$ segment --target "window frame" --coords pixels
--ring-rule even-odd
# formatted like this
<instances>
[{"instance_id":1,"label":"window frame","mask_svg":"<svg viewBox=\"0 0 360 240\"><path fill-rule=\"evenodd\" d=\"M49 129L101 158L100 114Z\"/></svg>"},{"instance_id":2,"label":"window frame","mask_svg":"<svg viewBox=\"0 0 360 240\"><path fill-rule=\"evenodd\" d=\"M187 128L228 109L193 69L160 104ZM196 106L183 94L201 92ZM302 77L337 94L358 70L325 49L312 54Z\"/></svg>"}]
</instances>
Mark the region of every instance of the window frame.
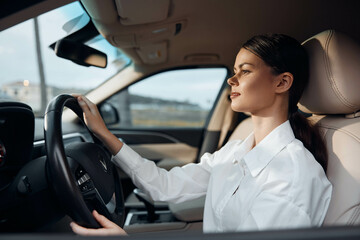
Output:
<instances>
[{"instance_id":1,"label":"window frame","mask_svg":"<svg viewBox=\"0 0 360 240\"><path fill-rule=\"evenodd\" d=\"M202 127L181 127L177 128L169 127L163 129L182 129L186 130L197 129L207 129L209 123L222 93L227 86L228 86L227 81L231 74L231 71L225 65L221 64L216 64L212 65L208 64L205 65L190 65L186 66L174 67L152 72L144 75L134 81L133 81L105 99L97 104L99 109L103 103L104 104L111 98L122 91L129 88L133 85L153 76L159 74L166 72L177 70L201 69L208 68L223 68L226 72L224 80L215 98L212 106L208 112L207 116ZM152 126L148 128L144 127L134 128L122 127L118 127L118 129L123 130L132 130L136 131L156 129L162 129L155 126ZM110 126L106 126L111 130L116 130ZM121 120L121 115L120 118Z\"/></svg>"}]
</instances>

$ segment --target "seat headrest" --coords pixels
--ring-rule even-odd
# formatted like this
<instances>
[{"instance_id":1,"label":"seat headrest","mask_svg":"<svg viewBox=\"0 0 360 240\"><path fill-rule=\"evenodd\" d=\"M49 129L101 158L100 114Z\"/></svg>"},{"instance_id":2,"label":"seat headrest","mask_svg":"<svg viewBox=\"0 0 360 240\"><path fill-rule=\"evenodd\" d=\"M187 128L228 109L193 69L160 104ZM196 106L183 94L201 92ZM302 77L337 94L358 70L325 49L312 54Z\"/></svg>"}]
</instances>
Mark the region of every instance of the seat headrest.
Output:
<instances>
[{"instance_id":1,"label":"seat headrest","mask_svg":"<svg viewBox=\"0 0 360 240\"><path fill-rule=\"evenodd\" d=\"M314 36L303 43L303 45L307 51L309 56L309 83L300 100L299 109L307 113L324 114L348 114L357 112L360 108L360 46L353 40L347 36L333 30L328 30Z\"/></svg>"}]
</instances>

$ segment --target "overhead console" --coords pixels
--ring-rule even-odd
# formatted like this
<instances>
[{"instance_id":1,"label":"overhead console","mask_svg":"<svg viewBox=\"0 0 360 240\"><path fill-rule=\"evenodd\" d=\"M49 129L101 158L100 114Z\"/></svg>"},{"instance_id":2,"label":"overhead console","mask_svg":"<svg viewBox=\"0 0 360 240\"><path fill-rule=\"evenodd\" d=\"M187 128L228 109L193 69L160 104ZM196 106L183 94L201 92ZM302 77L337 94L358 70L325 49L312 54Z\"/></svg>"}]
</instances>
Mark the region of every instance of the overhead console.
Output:
<instances>
[{"instance_id":1,"label":"overhead console","mask_svg":"<svg viewBox=\"0 0 360 240\"><path fill-rule=\"evenodd\" d=\"M168 16L170 1L168 0L115 0L116 5L118 13L120 17L120 22L124 25L132 25L148 23L157 22L165 20ZM137 6L142 6L142 9L141 9Z\"/></svg>"},{"instance_id":2,"label":"overhead console","mask_svg":"<svg viewBox=\"0 0 360 240\"><path fill-rule=\"evenodd\" d=\"M98 30L111 44L124 50L128 49L132 49L132 54L136 54L135 59L139 59L146 64L155 64L162 63L167 61L167 52L169 41L182 31L186 26L186 20L182 19L179 20L171 19L171 10L172 6L170 0L106 0L100 1L92 0L82 1L82 2Z\"/></svg>"}]
</instances>

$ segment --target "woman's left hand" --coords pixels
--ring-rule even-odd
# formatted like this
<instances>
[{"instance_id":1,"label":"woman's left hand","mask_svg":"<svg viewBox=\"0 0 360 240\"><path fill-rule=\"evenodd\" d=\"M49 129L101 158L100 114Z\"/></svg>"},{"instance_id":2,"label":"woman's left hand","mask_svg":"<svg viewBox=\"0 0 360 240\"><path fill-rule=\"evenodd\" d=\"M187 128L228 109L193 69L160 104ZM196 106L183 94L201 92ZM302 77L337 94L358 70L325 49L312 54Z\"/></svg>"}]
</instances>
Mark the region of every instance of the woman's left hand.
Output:
<instances>
[{"instance_id":1,"label":"woman's left hand","mask_svg":"<svg viewBox=\"0 0 360 240\"><path fill-rule=\"evenodd\" d=\"M95 218L97 221L103 228L96 229L86 228L79 225L72 221L70 225L74 233L85 236L101 236L122 235L127 235L125 231L120 227L113 222L109 220L105 217L104 216L99 214L95 209L92 213Z\"/></svg>"}]
</instances>

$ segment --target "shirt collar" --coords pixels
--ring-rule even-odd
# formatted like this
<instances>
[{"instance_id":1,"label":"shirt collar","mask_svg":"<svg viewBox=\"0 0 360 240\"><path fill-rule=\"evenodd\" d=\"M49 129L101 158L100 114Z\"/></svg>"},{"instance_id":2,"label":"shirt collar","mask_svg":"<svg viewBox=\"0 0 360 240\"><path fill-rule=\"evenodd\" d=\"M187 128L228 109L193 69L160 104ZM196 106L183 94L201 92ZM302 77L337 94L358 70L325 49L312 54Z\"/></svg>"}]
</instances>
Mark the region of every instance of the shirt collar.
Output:
<instances>
[{"instance_id":1,"label":"shirt collar","mask_svg":"<svg viewBox=\"0 0 360 240\"><path fill-rule=\"evenodd\" d=\"M246 153L243 157L248 168L252 176L255 177L264 169L277 154L291 142L295 139L294 133L288 120L283 123L270 132L260 143L251 150ZM251 148L254 142L254 138L253 133L243 142L242 147L249 149Z\"/></svg>"}]
</instances>

